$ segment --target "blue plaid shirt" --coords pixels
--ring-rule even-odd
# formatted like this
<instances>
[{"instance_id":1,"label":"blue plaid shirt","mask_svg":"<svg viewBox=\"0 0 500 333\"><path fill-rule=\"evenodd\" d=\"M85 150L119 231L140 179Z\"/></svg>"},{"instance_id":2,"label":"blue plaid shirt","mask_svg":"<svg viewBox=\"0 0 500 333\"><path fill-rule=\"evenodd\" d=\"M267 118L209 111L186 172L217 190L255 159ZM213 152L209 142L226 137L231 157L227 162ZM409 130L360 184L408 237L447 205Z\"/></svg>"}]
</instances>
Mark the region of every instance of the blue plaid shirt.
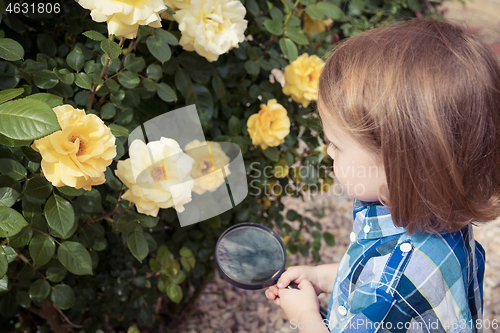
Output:
<instances>
[{"instance_id":1,"label":"blue plaid shirt","mask_svg":"<svg viewBox=\"0 0 500 333\"><path fill-rule=\"evenodd\" d=\"M327 323L331 332L482 332L483 282L485 262L485 254L481 245L474 241L472 225L467 226L455 233L442 233L438 234L418 233L408 237L406 228L396 227L387 208L378 202L366 202L355 199L353 212L354 222L350 245L340 263L328 308Z\"/></svg>"}]
</instances>

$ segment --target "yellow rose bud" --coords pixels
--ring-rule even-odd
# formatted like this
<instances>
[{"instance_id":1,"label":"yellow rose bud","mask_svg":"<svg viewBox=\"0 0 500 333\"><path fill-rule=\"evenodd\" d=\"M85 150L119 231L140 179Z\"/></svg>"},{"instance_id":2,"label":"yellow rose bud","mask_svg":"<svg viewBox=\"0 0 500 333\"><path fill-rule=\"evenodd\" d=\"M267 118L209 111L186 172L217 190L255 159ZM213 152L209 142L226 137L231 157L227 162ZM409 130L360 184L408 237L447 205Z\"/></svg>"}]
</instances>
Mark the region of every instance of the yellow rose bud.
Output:
<instances>
[{"instance_id":1,"label":"yellow rose bud","mask_svg":"<svg viewBox=\"0 0 500 333\"><path fill-rule=\"evenodd\" d=\"M262 200L261 205L262 210L266 210L270 208L271 204L270 200L268 198L264 197Z\"/></svg>"},{"instance_id":2,"label":"yellow rose bud","mask_svg":"<svg viewBox=\"0 0 500 333\"><path fill-rule=\"evenodd\" d=\"M111 163L116 154L115 138L109 129L98 116L91 114L86 115L85 110L75 109L70 105L62 105L54 108L61 130L55 132L48 136L34 141L31 147L42 155L41 166L45 177L56 187L68 186L80 189L91 190L91 186L105 183L104 171Z\"/></svg>"},{"instance_id":3,"label":"yellow rose bud","mask_svg":"<svg viewBox=\"0 0 500 333\"><path fill-rule=\"evenodd\" d=\"M276 178L284 178L288 175L289 169L287 165L283 162L279 162L275 164L273 169L273 173Z\"/></svg>"},{"instance_id":4,"label":"yellow rose bud","mask_svg":"<svg viewBox=\"0 0 500 333\"><path fill-rule=\"evenodd\" d=\"M324 64L322 59L315 55L310 56L305 52L294 61L290 65L286 66L284 71L285 79L285 86L281 89L285 95L291 96L294 101L303 105L303 107L307 107L311 101L316 101L318 96L318 83L320 74Z\"/></svg>"},{"instance_id":5,"label":"yellow rose bud","mask_svg":"<svg viewBox=\"0 0 500 333\"><path fill-rule=\"evenodd\" d=\"M259 112L250 116L247 122L248 131L253 145L260 145L262 149L266 149L270 146L277 146L284 142L284 138L290 133L290 120L285 109L281 104L277 103L276 98L268 101L267 105L263 104L260 105L261 108Z\"/></svg>"},{"instance_id":6,"label":"yellow rose bud","mask_svg":"<svg viewBox=\"0 0 500 333\"><path fill-rule=\"evenodd\" d=\"M329 184L323 183L321 185L321 191L326 192L330 191L329 190Z\"/></svg>"},{"instance_id":7,"label":"yellow rose bud","mask_svg":"<svg viewBox=\"0 0 500 333\"><path fill-rule=\"evenodd\" d=\"M139 25L146 25L151 27L162 28L160 15L159 14L168 9L162 0L79 0L78 2L82 7L90 10L92 19L97 22L107 22L108 28L108 33L114 35L132 39L136 37Z\"/></svg>"}]
</instances>

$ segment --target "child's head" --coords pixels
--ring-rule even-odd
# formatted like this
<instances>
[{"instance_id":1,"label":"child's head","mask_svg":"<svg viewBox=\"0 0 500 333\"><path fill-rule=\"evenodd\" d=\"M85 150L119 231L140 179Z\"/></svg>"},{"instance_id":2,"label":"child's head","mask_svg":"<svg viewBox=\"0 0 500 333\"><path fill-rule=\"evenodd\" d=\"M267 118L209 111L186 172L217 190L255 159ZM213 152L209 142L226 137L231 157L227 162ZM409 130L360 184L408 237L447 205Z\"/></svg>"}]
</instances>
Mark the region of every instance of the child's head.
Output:
<instances>
[{"instance_id":1,"label":"child's head","mask_svg":"<svg viewBox=\"0 0 500 333\"><path fill-rule=\"evenodd\" d=\"M407 228L410 234L416 231L437 232L446 231L453 232L474 221L490 221L500 215L500 108L500 61L494 52L459 25L430 19L412 19L412 20L374 29L344 40L329 54L319 80L318 107L326 136L334 141L339 138L364 148L373 158L372 166L381 165L386 183L366 170L363 176L376 184L379 200L390 209L394 224ZM342 174L352 174L344 168L351 162L356 175L363 171L347 157L341 170L336 164L336 176L342 178Z\"/></svg>"}]
</instances>

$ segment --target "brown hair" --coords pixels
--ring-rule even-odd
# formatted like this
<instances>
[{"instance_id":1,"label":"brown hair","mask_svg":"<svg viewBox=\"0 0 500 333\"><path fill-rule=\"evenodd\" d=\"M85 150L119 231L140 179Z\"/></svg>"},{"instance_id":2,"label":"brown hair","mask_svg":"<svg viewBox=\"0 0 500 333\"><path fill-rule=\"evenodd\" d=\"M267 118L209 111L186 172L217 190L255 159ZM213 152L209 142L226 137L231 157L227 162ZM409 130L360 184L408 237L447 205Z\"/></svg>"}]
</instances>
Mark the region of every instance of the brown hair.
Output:
<instances>
[{"instance_id":1,"label":"brown hair","mask_svg":"<svg viewBox=\"0 0 500 333\"><path fill-rule=\"evenodd\" d=\"M457 24L430 19L415 18L411 20L373 29L341 41L325 56L326 62L319 79L318 110L324 122L331 120L352 134L353 138L370 151L377 152L383 159L389 195L385 197L379 190L379 200L389 209L395 225L407 228L410 235L416 232L454 232L471 223L491 221L500 215L500 61L490 48Z\"/></svg>"}]
</instances>

